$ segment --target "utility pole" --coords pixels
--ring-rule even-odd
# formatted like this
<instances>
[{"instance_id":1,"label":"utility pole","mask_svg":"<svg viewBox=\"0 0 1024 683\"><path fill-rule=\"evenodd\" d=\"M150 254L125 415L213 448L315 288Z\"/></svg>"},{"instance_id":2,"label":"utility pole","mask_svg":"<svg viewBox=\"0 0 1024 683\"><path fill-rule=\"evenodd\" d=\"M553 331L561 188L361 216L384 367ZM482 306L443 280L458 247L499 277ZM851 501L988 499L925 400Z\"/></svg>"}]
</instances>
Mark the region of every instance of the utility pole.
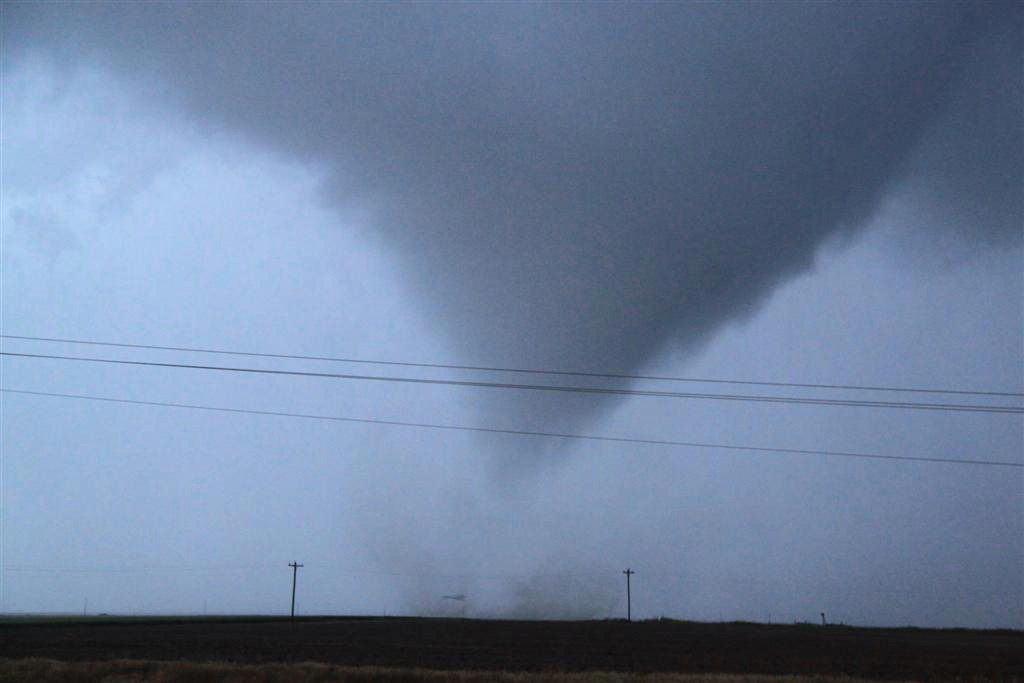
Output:
<instances>
[{"instance_id":1,"label":"utility pole","mask_svg":"<svg viewBox=\"0 0 1024 683\"><path fill-rule=\"evenodd\" d=\"M631 602L630 581L631 575L636 573L636 572L628 568L622 572L626 575L627 581L627 621L631 621Z\"/></svg>"},{"instance_id":2,"label":"utility pole","mask_svg":"<svg viewBox=\"0 0 1024 683\"><path fill-rule=\"evenodd\" d=\"M295 603L295 598L297 574L297 569L304 566L303 564L299 564L294 561L288 565L293 569L293 582L291 604L291 620L294 621Z\"/></svg>"}]
</instances>

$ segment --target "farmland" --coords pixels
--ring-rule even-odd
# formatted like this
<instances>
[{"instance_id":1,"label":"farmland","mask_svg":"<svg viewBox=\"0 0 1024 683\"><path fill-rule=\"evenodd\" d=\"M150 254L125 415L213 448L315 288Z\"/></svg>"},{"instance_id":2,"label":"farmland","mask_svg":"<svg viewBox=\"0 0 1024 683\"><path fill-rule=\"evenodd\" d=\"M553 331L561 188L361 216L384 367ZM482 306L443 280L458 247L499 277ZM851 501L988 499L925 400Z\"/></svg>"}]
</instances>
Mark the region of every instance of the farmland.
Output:
<instances>
[{"instance_id":1,"label":"farmland","mask_svg":"<svg viewBox=\"0 0 1024 683\"><path fill-rule=\"evenodd\" d=\"M839 676L881 680L1000 680L1024 678L1024 632L1003 630L825 627L807 624L700 623L666 620L627 623L622 621L519 621L410 618L317 617L297 619L294 623L274 618L110 618L86 619L9 619L0 621L0 659L21 660L32 658L70 662L121 660L231 662L240 665L270 665L316 662L338 666L415 668L442 671L692 673L732 673L772 675Z\"/></svg>"}]
</instances>

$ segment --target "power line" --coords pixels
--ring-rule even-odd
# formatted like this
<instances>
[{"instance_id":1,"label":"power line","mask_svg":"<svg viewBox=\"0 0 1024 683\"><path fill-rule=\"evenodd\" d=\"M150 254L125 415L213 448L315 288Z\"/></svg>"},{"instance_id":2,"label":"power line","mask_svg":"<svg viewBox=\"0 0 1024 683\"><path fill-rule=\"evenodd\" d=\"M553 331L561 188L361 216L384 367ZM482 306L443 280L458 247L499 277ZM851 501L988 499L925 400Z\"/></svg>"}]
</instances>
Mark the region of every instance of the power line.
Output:
<instances>
[{"instance_id":1,"label":"power line","mask_svg":"<svg viewBox=\"0 0 1024 683\"><path fill-rule=\"evenodd\" d=\"M627 589L627 621L631 622L631 600L630 581L631 575L637 573L629 568L628 568L622 572L626 577Z\"/></svg>"},{"instance_id":2,"label":"power line","mask_svg":"<svg viewBox=\"0 0 1024 683\"><path fill-rule=\"evenodd\" d=\"M510 573L492 574L417 572L405 572L359 569L348 566L318 563L316 567L308 570L327 570L334 574L353 576L382 576L399 578L491 582L548 579L586 579L615 577L611 570L600 572L546 573ZM277 571L278 565L263 564L240 566L140 566L118 567L85 567L18 565L6 565L2 567L3 572L38 575L83 574L111 574L196 573Z\"/></svg>"},{"instance_id":3,"label":"power line","mask_svg":"<svg viewBox=\"0 0 1024 683\"><path fill-rule=\"evenodd\" d=\"M773 396L679 392L617 388L513 383L403 377L302 371L177 363L22 353L2 351L1 356L123 365L257 374L403 383L468 387L614 395L773 403L836 406L994 413L1024 414L1023 406L903 402L841 399L806 398Z\"/></svg>"},{"instance_id":4,"label":"power line","mask_svg":"<svg viewBox=\"0 0 1024 683\"><path fill-rule=\"evenodd\" d=\"M365 569L344 565L319 563L308 571L328 571L334 575L357 576L376 576L422 580L481 582L506 582L540 580L584 580L603 579L617 582L616 569L610 568L599 571L555 573L444 573L433 571L394 571ZM78 574L149 574L172 573L242 573L279 571L279 564L191 566L155 565L116 567L109 566L21 565L3 565L2 572L9 573L44 576ZM720 585L740 586L750 588L775 589L781 584L779 580L717 576L700 576L684 573L646 569L644 574L661 582L676 581L696 581L702 584L716 582ZM906 587L887 589L879 586L847 585L840 589L858 593L893 594L906 595L910 590ZM960 586L959 591L977 595L1005 596L1008 591L991 589L980 586ZM940 586L918 587L912 593L919 596L944 593L947 589ZM815 590L837 592L838 588L825 584L812 585Z\"/></svg>"},{"instance_id":5,"label":"power line","mask_svg":"<svg viewBox=\"0 0 1024 683\"><path fill-rule=\"evenodd\" d=\"M2 388L0 392L126 404L200 410L231 413L382 425L443 430L594 441L600 442L729 450L783 454L811 455L888 460L1024 468L1024 463L956 458L937 458L918 456L906 456L810 449L796 449L667 440L633 438L524 430L517 430L364 418L360 418L208 406L204 405L134 400L87 395L32 391Z\"/></svg>"},{"instance_id":6,"label":"power line","mask_svg":"<svg viewBox=\"0 0 1024 683\"><path fill-rule=\"evenodd\" d=\"M291 620L294 621L295 607L296 584L297 580L297 569L305 566L294 561L288 564L288 566L293 569L293 582L291 596Z\"/></svg>"},{"instance_id":7,"label":"power line","mask_svg":"<svg viewBox=\"0 0 1024 683\"><path fill-rule=\"evenodd\" d=\"M552 375L633 380L665 381L738 385L841 390L874 391L1007 397L1024 397L1024 393L977 390L924 388L816 383L805 383L685 377L522 368L382 360L359 359L355 358L251 352L204 348L137 344L45 337L0 334L0 338L97 346L240 356L394 366L545 375Z\"/></svg>"},{"instance_id":8,"label":"power line","mask_svg":"<svg viewBox=\"0 0 1024 683\"><path fill-rule=\"evenodd\" d=\"M138 573L202 573L225 572L248 572L266 569L269 566L211 566L207 567L195 566L142 566L120 567L76 567L56 566L44 567L32 565L5 565L2 571L12 573L41 574L115 574Z\"/></svg>"}]
</instances>

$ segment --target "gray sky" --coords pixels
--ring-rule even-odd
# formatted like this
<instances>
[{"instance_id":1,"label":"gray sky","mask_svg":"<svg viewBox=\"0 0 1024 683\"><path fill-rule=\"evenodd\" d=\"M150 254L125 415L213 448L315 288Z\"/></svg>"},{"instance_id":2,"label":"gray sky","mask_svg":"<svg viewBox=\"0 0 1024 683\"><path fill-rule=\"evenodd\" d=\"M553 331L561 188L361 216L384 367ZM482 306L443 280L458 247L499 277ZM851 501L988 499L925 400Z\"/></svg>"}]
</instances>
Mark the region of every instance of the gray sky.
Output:
<instances>
[{"instance_id":1,"label":"gray sky","mask_svg":"<svg viewBox=\"0 0 1024 683\"><path fill-rule=\"evenodd\" d=\"M323 356L769 381L1024 391L1024 254L1022 250L1022 12L1010 4L204 4L3 4L2 328L5 334ZM3 610L112 611L269 612L287 608L289 560L301 561L301 612L453 613L442 594L465 593L467 615L615 617L624 611L623 568L634 567L635 615L704 619L831 620L871 624L1024 626L1022 469L548 439L178 409L4 393L3 405ZM283 412L695 442L1020 463L1024 446L1021 415L558 393L237 374L4 357L3 388ZM1021 398L855 392L543 377L187 354L4 340L4 351L471 380L574 384L677 391L1017 405Z\"/></svg>"}]
</instances>

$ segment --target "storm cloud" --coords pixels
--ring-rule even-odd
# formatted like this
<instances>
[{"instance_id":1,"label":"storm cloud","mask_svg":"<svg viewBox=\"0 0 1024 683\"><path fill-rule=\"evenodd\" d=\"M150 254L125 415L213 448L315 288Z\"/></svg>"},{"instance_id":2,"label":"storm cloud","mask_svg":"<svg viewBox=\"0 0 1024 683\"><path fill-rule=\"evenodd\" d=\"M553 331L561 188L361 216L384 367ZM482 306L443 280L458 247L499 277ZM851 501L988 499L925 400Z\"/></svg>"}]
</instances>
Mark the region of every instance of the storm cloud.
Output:
<instances>
[{"instance_id":1,"label":"storm cloud","mask_svg":"<svg viewBox=\"0 0 1024 683\"><path fill-rule=\"evenodd\" d=\"M104 65L211 127L229 127L290 157L323 165L331 175L324 192L335 206L367 212L376 237L402 262L406 285L469 362L620 372L635 372L664 347L697 349L727 320L750 315L779 283L808 268L823 240L867 223L886 194L900 187L936 217L934 224L997 242L1021 236L1021 9L1007 3L459 4L8 4L3 25L9 65L40 51L68 66ZM560 407L555 419L541 398L515 407L570 427L599 407Z\"/></svg>"},{"instance_id":2,"label":"storm cloud","mask_svg":"<svg viewBox=\"0 0 1024 683\"><path fill-rule=\"evenodd\" d=\"M1021 392L1024 333L1022 279L1022 9L1013 3L40 3L0 2L3 43L2 289L3 334L360 358L680 376ZM4 356L0 474L6 535L0 533L0 611L96 608L105 611L217 610L273 612L282 608L288 561L300 561L300 611L605 618L625 609L623 568L633 567L635 614L705 619L833 619L862 623L1021 626L1021 479L1013 474L1024 448L1018 415L592 395L218 373ZM207 363L208 355L3 338L4 351ZM704 448L411 428L396 421L727 445ZM1004 463L993 466L830 457L817 450ZM516 374L404 368L403 375L521 382ZM344 372L340 363L248 358L243 362L306 371ZM386 425L276 417L269 412L386 420ZM163 401L262 412L256 415L170 408ZM745 453L728 445L801 450L801 454ZM893 393L846 392L826 395L887 400ZM139 407L92 398L156 402Z\"/></svg>"}]
</instances>

